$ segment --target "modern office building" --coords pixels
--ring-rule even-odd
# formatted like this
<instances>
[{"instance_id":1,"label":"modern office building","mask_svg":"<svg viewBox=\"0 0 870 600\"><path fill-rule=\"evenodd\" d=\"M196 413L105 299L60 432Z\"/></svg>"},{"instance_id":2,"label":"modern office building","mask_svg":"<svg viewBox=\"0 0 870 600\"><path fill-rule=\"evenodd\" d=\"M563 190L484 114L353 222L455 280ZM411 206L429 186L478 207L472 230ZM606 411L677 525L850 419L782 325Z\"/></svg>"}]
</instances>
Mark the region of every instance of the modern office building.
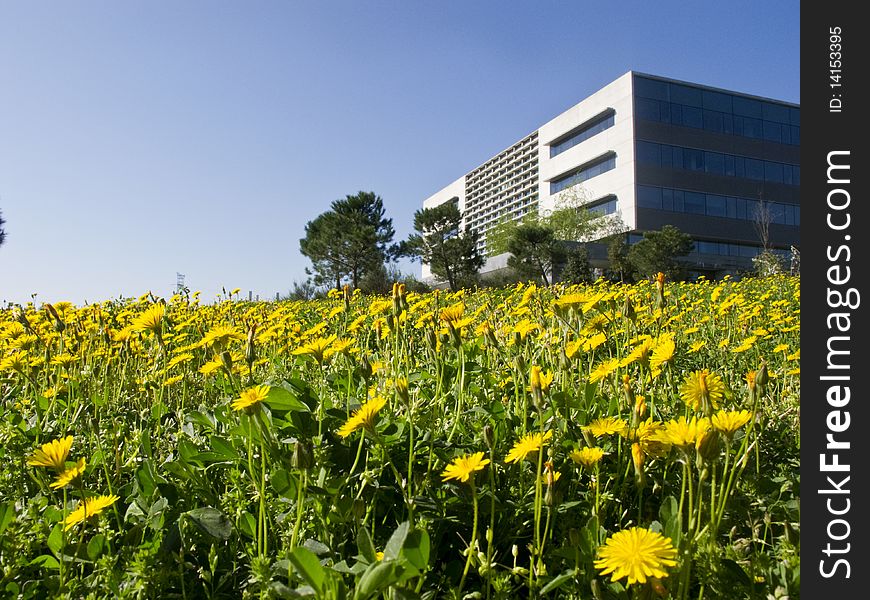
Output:
<instances>
[{"instance_id":1,"label":"modern office building","mask_svg":"<svg viewBox=\"0 0 870 600\"><path fill-rule=\"evenodd\" d=\"M423 201L424 209L454 201L463 216L462 228L479 232L479 248L485 252L487 233L504 218L519 219L531 210L551 211L561 193L584 198L587 207L605 214L617 213L627 228L629 244L642 238L642 234L670 224L693 237L696 249L687 258L692 272L714 278L752 269L751 259L762 250L758 231L759 207L764 207L762 220L768 223L769 246L786 257L792 246L799 249L800 115L799 105L635 72L628 72ZM507 254L489 258L483 273L505 267ZM423 279L431 279L431 271L423 264Z\"/></svg>"}]
</instances>

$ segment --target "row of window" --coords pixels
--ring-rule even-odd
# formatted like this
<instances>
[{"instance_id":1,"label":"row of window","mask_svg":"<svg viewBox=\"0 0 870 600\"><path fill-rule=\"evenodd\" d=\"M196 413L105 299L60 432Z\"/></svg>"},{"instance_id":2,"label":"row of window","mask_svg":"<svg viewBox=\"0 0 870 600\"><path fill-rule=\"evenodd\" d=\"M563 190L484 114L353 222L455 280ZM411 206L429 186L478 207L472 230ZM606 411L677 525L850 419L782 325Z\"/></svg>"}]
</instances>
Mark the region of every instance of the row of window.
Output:
<instances>
[{"instance_id":1,"label":"row of window","mask_svg":"<svg viewBox=\"0 0 870 600\"><path fill-rule=\"evenodd\" d=\"M762 252L762 247L758 245L697 240L694 240L694 247L690 255L702 254L737 257L753 258ZM792 255L789 250L777 248L772 248L771 252L783 258L788 258ZM644 237L637 233L629 234L628 241L631 245L636 244Z\"/></svg>"},{"instance_id":2,"label":"row of window","mask_svg":"<svg viewBox=\"0 0 870 600\"><path fill-rule=\"evenodd\" d=\"M600 216L609 215L615 213L617 209L617 200L614 196L609 199L588 204L586 207L589 212Z\"/></svg>"},{"instance_id":3,"label":"row of window","mask_svg":"<svg viewBox=\"0 0 870 600\"><path fill-rule=\"evenodd\" d=\"M715 242L695 240L695 246L694 251L700 254L705 254L725 256L752 258L756 256L762 252L762 247L754 245L720 242ZM790 254L789 250L777 249L771 249L771 252L784 258L788 258Z\"/></svg>"},{"instance_id":4,"label":"row of window","mask_svg":"<svg viewBox=\"0 0 870 600\"><path fill-rule=\"evenodd\" d=\"M638 118L653 121L674 124L713 132L764 140L777 143L792 145L800 145L800 126L793 125L751 117L740 116L709 109L705 109L645 98L636 98L635 108Z\"/></svg>"},{"instance_id":5,"label":"row of window","mask_svg":"<svg viewBox=\"0 0 870 600\"><path fill-rule=\"evenodd\" d=\"M799 205L775 202L765 202L763 206L759 200L703 193L651 186L639 185L637 189L637 207L646 208L744 220L757 221L762 215L760 210L766 210L770 223L796 226L800 226L800 209Z\"/></svg>"},{"instance_id":6,"label":"row of window","mask_svg":"<svg viewBox=\"0 0 870 600\"><path fill-rule=\"evenodd\" d=\"M670 82L648 79L637 75L634 79L634 93L637 97L650 99L738 116L747 117L789 125L800 126L800 108L729 93L703 89L691 86Z\"/></svg>"},{"instance_id":7,"label":"row of window","mask_svg":"<svg viewBox=\"0 0 870 600\"><path fill-rule=\"evenodd\" d=\"M571 172L551 181L550 184L550 194L552 195L605 172L614 169L616 165L616 159L615 155L611 154L610 155L583 166L578 170Z\"/></svg>"},{"instance_id":8,"label":"row of window","mask_svg":"<svg viewBox=\"0 0 870 600\"><path fill-rule=\"evenodd\" d=\"M594 118L589 122L583 125L576 131L572 133L566 138L550 146L550 156L551 158L571 148L614 125L614 113L611 109L606 115Z\"/></svg>"},{"instance_id":9,"label":"row of window","mask_svg":"<svg viewBox=\"0 0 870 600\"><path fill-rule=\"evenodd\" d=\"M795 185L800 185L800 166L715 152L642 141L637 141L637 163L661 167L683 169L768 182Z\"/></svg>"}]
</instances>

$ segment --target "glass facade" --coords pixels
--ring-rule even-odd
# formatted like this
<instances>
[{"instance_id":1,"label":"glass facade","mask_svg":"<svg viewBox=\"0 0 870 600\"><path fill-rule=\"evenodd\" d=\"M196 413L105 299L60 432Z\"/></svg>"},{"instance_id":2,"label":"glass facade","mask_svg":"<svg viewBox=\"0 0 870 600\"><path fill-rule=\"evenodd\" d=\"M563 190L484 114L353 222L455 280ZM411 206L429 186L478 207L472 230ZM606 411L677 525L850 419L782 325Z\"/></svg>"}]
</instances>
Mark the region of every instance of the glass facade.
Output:
<instances>
[{"instance_id":1,"label":"glass facade","mask_svg":"<svg viewBox=\"0 0 870 600\"><path fill-rule=\"evenodd\" d=\"M616 165L616 159L615 155L611 154L607 156L586 164L582 166L578 169L563 175L555 179L550 182L550 194L552 195L605 172L614 169Z\"/></svg>"},{"instance_id":2,"label":"glass facade","mask_svg":"<svg viewBox=\"0 0 870 600\"><path fill-rule=\"evenodd\" d=\"M602 216L615 213L617 209L617 200L615 196L612 196L605 199L592 202L586 205L587 210L591 213Z\"/></svg>"},{"instance_id":3,"label":"glass facade","mask_svg":"<svg viewBox=\"0 0 870 600\"><path fill-rule=\"evenodd\" d=\"M800 166L702 150L643 141L638 141L636 147L638 163L660 167L699 171L714 174L782 184L800 185Z\"/></svg>"},{"instance_id":4,"label":"glass facade","mask_svg":"<svg viewBox=\"0 0 870 600\"><path fill-rule=\"evenodd\" d=\"M753 221L757 220L760 203L758 199L753 199L719 195L683 190L644 185L637 185L637 207L668 211ZM796 226L800 226L800 205L775 202L765 202L765 207L769 214L771 223Z\"/></svg>"},{"instance_id":5,"label":"glass facade","mask_svg":"<svg viewBox=\"0 0 870 600\"><path fill-rule=\"evenodd\" d=\"M753 258L762 252L763 248L759 245L699 240L693 240L694 246L689 255L691 257L696 257L700 254L709 255L716 255L726 257L732 257ZM783 258L789 258L791 254L790 250L779 248L770 248L771 252ZM628 243L632 245L637 243L644 238L642 235L637 233L628 234Z\"/></svg>"},{"instance_id":6,"label":"glass facade","mask_svg":"<svg viewBox=\"0 0 870 600\"><path fill-rule=\"evenodd\" d=\"M575 146L597 134L613 126L615 113L609 110L607 114L596 117L584 124L571 134L555 143L551 144L550 149L550 156L551 158Z\"/></svg>"},{"instance_id":7,"label":"glass facade","mask_svg":"<svg viewBox=\"0 0 870 600\"><path fill-rule=\"evenodd\" d=\"M634 80L635 112L639 119L672 124L718 133L765 140L771 142L790 145L800 145L800 112L798 108L761 100L636 76Z\"/></svg>"}]
</instances>

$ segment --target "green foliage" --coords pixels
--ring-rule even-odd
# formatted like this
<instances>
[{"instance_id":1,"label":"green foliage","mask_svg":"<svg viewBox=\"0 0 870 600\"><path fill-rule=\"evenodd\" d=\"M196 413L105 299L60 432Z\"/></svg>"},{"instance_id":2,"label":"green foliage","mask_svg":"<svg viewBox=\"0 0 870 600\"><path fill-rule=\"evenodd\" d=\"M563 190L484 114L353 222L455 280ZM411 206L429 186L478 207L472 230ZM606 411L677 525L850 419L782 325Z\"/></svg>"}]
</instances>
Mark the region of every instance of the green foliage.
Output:
<instances>
[{"instance_id":1,"label":"green foliage","mask_svg":"<svg viewBox=\"0 0 870 600\"><path fill-rule=\"evenodd\" d=\"M550 284L554 266L560 263L564 259L566 251L563 244L556 239L554 229L545 225L530 222L518 225L513 232L512 237L508 240L507 251L512 254L508 259L508 265L522 275L534 280L541 281L546 285Z\"/></svg>"},{"instance_id":2,"label":"green foliage","mask_svg":"<svg viewBox=\"0 0 870 600\"><path fill-rule=\"evenodd\" d=\"M473 232L460 230L461 215L455 203L448 202L435 207L418 210L414 216L414 233L408 239L405 248L407 254L420 259L429 266L433 275L439 280L447 283L451 291L473 284L479 271L485 260L477 251L477 235Z\"/></svg>"},{"instance_id":3,"label":"green foliage","mask_svg":"<svg viewBox=\"0 0 870 600\"><path fill-rule=\"evenodd\" d=\"M574 248L568 252L564 269L562 270L560 278L562 282L570 284L591 283L594 279L594 272L589 259L589 254L585 245L581 245Z\"/></svg>"},{"instance_id":4,"label":"green foliage","mask_svg":"<svg viewBox=\"0 0 870 600\"><path fill-rule=\"evenodd\" d=\"M677 259L690 253L693 248L693 241L689 235L681 232L677 227L666 225L659 231L653 231L645 232L642 240L631 247L628 252L628 258L637 277L641 279L653 276L661 271L670 280L680 280L684 278L684 268Z\"/></svg>"},{"instance_id":5,"label":"green foliage","mask_svg":"<svg viewBox=\"0 0 870 600\"><path fill-rule=\"evenodd\" d=\"M392 219L386 218L382 199L371 192L360 192L355 195L349 195L332 203L331 209L306 224L305 237L300 240L300 252L311 260L315 285L334 285L337 290L346 278L355 289L366 275L383 266L384 262L396 258L398 247L391 244L394 234Z\"/></svg>"},{"instance_id":6,"label":"green foliage","mask_svg":"<svg viewBox=\"0 0 870 600\"><path fill-rule=\"evenodd\" d=\"M607 247L608 261L608 269L611 279L622 281L631 281L632 268L628 256L628 244L624 235L614 235L609 239Z\"/></svg>"},{"instance_id":7,"label":"green foliage","mask_svg":"<svg viewBox=\"0 0 870 600\"><path fill-rule=\"evenodd\" d=\"M755 274L759 276L764 277L781 274L785 271L782 261L778 255L769 250L765 250L752 258Z\"/></svg>"}]
</instances>

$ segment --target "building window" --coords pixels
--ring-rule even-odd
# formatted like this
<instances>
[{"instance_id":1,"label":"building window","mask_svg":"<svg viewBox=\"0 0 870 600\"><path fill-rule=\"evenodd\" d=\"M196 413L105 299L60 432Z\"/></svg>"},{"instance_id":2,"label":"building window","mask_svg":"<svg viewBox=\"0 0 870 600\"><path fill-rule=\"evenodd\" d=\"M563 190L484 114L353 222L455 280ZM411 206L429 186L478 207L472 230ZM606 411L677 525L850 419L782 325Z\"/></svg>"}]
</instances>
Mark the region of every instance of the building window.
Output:
<instances>
[{"instance_id":1,"label":"building window","mask_svg":"<svg viewBox=\"0 0 870 600\"><path fill-rule=\"evenodd\" d=\"M760 204L757 199L741 198L643 185L638 185L636 200L638 208L642 208L696 214L717 217L754 221L758 218ZM771 223L794 226L800 226L800 205L767 201L764 205L769 214Z\"/></svg>"},{"instance_id":2,"label":"building window","mask_svg":"<svg viewBox=\"0 0 870 600\"><path fill-rule=\"evenodd\" d=\"M612 109L607 109L605 112L584 123L567 134L559 138L550 144L550 156L551 158L575 146L601 132L613 126L615 114Z\"/></svg>"},{"instance_id":3,"label":"building window","mask_svg":"<svg viewBox=\"0 0 870 600\"><path fill-rule=\"evenodd\" d=\"M591 162L585 164L578 168L560 176L550 182L550 195L555 194L559 192L605 172L615 168L615 154L610 153Z\"/></svg>"},{"instance_id":4,"label":"building window","mask_svg":"<svg viewBox=\"0 0 870 600\"><path fill-rule=\"evenodd\" d=\"M781 184L800 185L800 166L714 152L643 141L637 141L636 145L637 163L659 167L703 171L713 174L736 177Z\"/></svg>"},{"instance_id":5,"label":"building window","mask_svg":"<svg viewBox=\"0 0 870 600\"><path fill-rule=\"evenodd\" d=\"M705 130L712 132L764 140L789 145L800 145L800 108L765 101L673 83L636 77L634 82L635 100L635 114L638 119L665 123Z\"/></svg>"}]
</instances>

